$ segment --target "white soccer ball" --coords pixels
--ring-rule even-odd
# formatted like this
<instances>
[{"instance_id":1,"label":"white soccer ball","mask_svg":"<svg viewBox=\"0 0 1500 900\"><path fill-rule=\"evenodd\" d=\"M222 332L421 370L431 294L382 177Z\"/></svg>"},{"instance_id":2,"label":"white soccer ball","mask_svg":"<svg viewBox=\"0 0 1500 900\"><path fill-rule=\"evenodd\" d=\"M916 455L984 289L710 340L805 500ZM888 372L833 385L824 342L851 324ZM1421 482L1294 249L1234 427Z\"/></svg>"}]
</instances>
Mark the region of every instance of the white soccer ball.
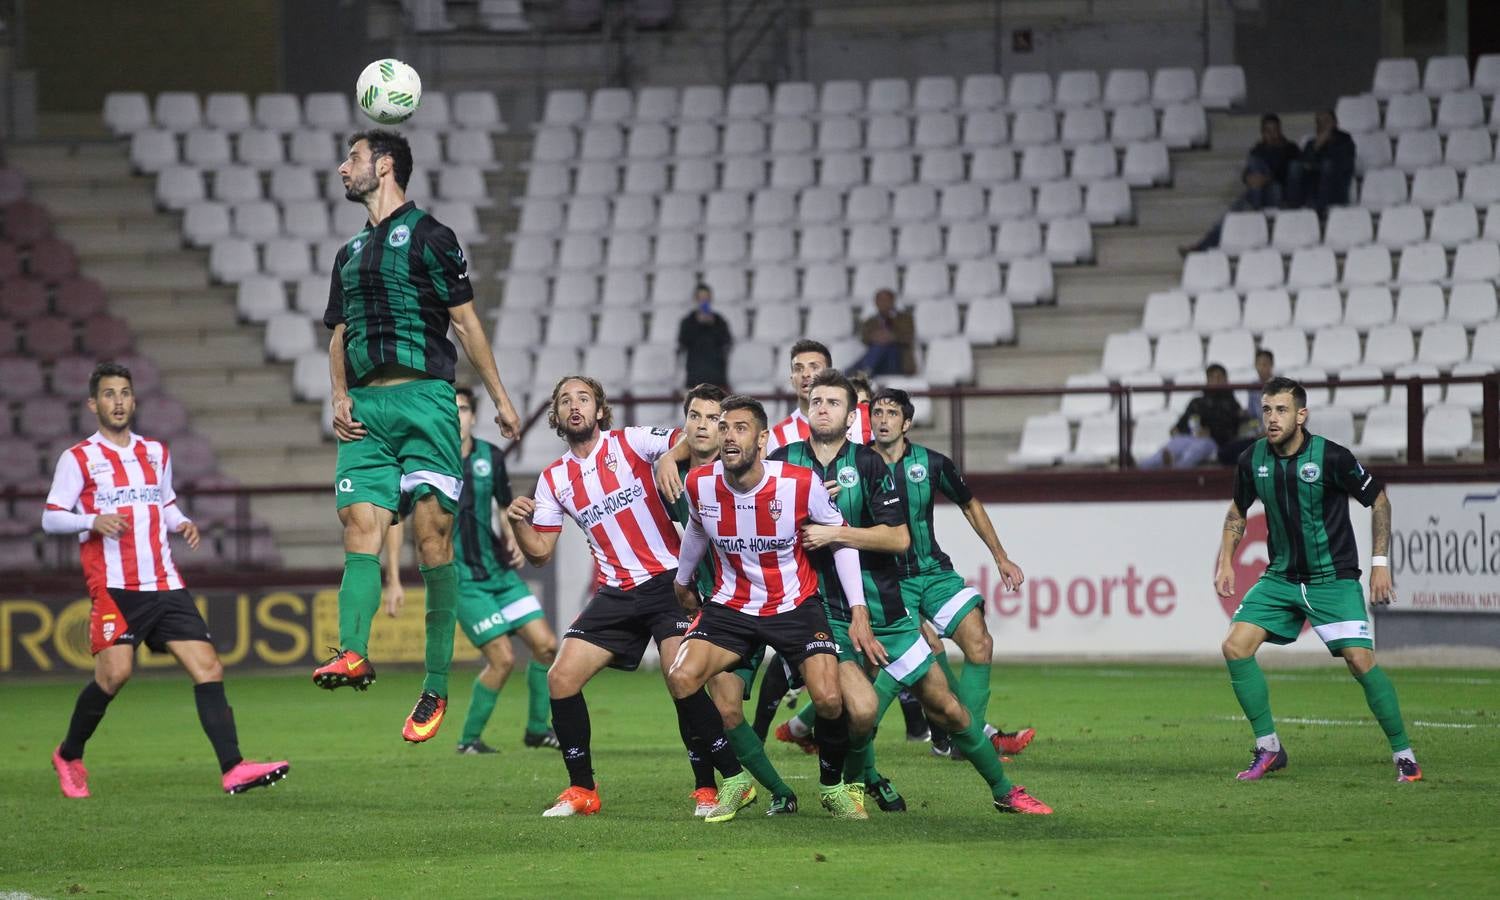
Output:
<instances>
[{"instance_id":1,"label":"white soccer ball","mask_svg":"<svg viewBox=\"0 0 1500 900\"><path fill-rule=\"evenodd\" d=\"M397 59L380 59L369 64L359 76L356 88L356 99L363 112L374 121L388 125L403 122L415 112L420 102L422 89L420 76L412 67Z\"/></svg>"}]
</instances>

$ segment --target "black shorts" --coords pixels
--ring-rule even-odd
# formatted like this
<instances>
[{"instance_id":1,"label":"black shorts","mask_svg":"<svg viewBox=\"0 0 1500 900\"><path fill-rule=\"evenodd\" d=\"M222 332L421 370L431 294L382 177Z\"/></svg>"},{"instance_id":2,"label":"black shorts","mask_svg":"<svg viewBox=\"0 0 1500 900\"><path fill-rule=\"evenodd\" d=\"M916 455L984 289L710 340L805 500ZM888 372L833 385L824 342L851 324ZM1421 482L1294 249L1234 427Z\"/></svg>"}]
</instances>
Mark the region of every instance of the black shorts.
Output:
<instances>
[{"instance_id":1,"label":"black shorts","mask_svg":"<svg viewBox=\"0 0 1500 900\"><path fill-rule=\"evenodd\" d=\"M770 616L759 616L742 613L717 603L706 604L700 611L687 634L689 640L703 640L740 655L741 662L747 660L762 646L774 649L793 672L809 657L818 654L837 654L837 648L821 601L816 596L810 597L794 610Z\"/></svg>"},{"instance_id":2,"label":"black shorts","mask_svg":"<svg viewBox=\"0 0 1500 900\"><path fill-rule=\"evenodd\" d=\"M113 645L122 644L134 646L143 643L154 652L166 652L166 643L173 641L212 641L207 625L187 591L182 589L167 591L133 591L108 588L106 593L93 599L90 620L91 650L96 654Z\"/></svg>"},{"instance_id":3,"label":"black shorts","mask_svg":"<svg viewBox=\"0 0 1500 900\"><path fill-rule=\"evenodd\" d=\"M674 569L656 576L629 591L609 586L601 587L565 632L563 638L577 638L605 649L615 655L609 667L628 671L638 668L648 642L654 639L659 645L662 640L687 634L692 615L679 604L673 585L677 573Z\"/></svg>"}]
</instances>

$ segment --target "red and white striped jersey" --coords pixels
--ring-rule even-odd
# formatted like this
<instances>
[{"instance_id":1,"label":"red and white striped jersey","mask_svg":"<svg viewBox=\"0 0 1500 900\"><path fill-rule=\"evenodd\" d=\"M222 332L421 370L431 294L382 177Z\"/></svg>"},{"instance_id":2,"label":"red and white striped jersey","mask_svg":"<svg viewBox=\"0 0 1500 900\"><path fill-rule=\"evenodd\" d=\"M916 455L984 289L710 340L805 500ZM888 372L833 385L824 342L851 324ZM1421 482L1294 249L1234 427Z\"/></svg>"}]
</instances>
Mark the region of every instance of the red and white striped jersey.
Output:
<instances>
[{"instance_id":1,"label":"red and white striped jersey","mask_svg":"<svg viewBox=\"0 0 1500 900\"><path fill-rule=\"evenodd\" d=\"M771 428L765 450L767 456L784 445L810 439L810 424L798 406L790 415ZM872 439L871 422L868 403L858 403L854 411L855 415L846 434L848 441L859 444L869 444Z\"/></svg>"},{"instance_id":2,"label":"red and white striped jersey","mask_svg":"<svg viewBox=\"0 0 1500 900\"><path fill-rule=\"evenodd\" d=\"M752 492L736 493L724 481L722 461L690 471L685 487L693 524L702 528L718 560L715 590L709 600L750 615L770 616L793 610L818 590L818 576L801 544L800 528L808 521L826 525L843 525L844 519L815 473L807 468L777 461L764 461L765 475Z\"/></svg>"},{"instance_id":3,"label":"red and white striped jersey","mask_svg":"<svg viewBox=\"0 0 1500 900\"><path fill-rule=\"evenodd\" d=\"M170 530L186 520L176 505L170 455L165 443L132 434L129 446L120 447L96 433L65 451L59 459L47 500L47 509L94 515L113 513L122 517L128 526L117 538L107 538L91 530L80 532L80 555L90 595L97 596L106 588L139 591L177 590L185 586L173 562L168 538Z\"/></svg>"},{"instance_id":4,"label":"red and white striped jersey","mask_svg":"<svg viewBox=\"0 0 1500 900\"><path fill-rule=\"evenodd\" d=\"M676 568L681 538L656 489L653 464L672 447L670 429L631 427L603 432L587 459L569 453L548 466L540 475L536 489L533 528L540 532L561 530L564 515L573 519L586 533L604 584L628 591L655 576Z\"/></svg>"}]
</instances>

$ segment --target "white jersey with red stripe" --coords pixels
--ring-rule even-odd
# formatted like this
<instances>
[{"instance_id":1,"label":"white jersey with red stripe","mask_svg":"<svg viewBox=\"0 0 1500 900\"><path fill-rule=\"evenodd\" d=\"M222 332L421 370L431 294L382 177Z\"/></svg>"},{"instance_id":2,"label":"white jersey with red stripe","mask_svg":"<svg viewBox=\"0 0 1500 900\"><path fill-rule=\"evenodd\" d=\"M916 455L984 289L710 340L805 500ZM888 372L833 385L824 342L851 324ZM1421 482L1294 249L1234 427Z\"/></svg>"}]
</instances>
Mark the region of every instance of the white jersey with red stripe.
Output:
<instances>
[{"instance_id":1,"label":"white jersey with red stripe","mask_svg":"<svg viewBox=\"0 0 1500 900\"><path fill-rule=\"evenodd\" d=\"M583 459L570 452L544 469L537 482L533 528L539 532L560 531L565 516L573 519L586 533L603 583L628 591L651 578L676 568L681 538L656 489L653 463L672 448L670 429L631 427L603 432L589 456Z\"/></svg>"},{"instance_id":2,"label":"white jersey with red stripe","mask_svg":"<svg viewBox=\"0 0 1500 900\"><path fill-rule=\"evenodd\" d=\"M79 534L80 554L90 594L96 596L105 588L139 591L177 590L185 587L171 557L169 531L186 519L176 505L170 454L164 443L132 434L129 445L122 448L96 433L65 451L59 459L47 500L47 509L91 515L114 514L123 518L127 528L116 538L107 538L89 529Z\"/></svg>"},{"instance_id":3,"label":"white jersey with red stripe","mask_svg":"<svg viewBox=\"0 0 1500 900\"><path fill-rule=\"evenodd\" d=\"M802 545L800 529L807 522L826 525L841 525L845 521L815 473L807 468L777 461L764 461L765 476L753 490L743 493L732 490L724 479L722 461L699 467L689 473L685 489L693 522L702 527L718 560L715 591L708 600L750 615L769 616L790 611L818 591L818 576Z\"/></svg>"},{"instance_id":4,"label":"white jersey with red stripe","mask_svg":"<svg viewBox=\"0 0 1500 900\"><path fill-rule=\"evenodd\" d=\"M811 435L809 422L798 406L793 412L770 429L765 450L767 456L784 445L808 440ZM868 403L858 403L855 408L853 420L846 433L848 441L859 444L869 444L872 439L871 421Z\"/></svg>"}]
</instances>

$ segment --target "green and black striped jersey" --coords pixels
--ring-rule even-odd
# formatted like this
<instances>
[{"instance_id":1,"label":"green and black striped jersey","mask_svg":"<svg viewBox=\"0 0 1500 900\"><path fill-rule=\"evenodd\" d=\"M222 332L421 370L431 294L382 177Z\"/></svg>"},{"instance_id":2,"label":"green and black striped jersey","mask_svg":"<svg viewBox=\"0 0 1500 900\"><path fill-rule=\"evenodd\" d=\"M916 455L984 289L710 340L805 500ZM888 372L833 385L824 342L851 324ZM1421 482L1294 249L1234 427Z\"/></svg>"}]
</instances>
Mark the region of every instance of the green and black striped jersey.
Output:
<instances>
[{"instance_id":1,"label":"green and black striped jersey","mask_svg":"<svg viewBox=\"0 0 1500 900\"><path fill-rule=\"evenodd\" d=\"M880 525L900 526L907 523L905 506L882 457L871 447L845 440L835 457L825 466L819 462L809 441L798 441L780 447L767 457L811 469L823 482L836 481L839 488L833 499L850 527L865 528ZM874 627L895 623L908 615L900 590L898 558L892 554L860 551L860 560L864 578L865 598ZM825 548L809 554L809 559L817 570L830 616L843 620L849 619L850 613L834 563L832 550Z\"/></svg>"},{"instance_id":2,"label":"green and black striped jersey","mask_svg":"<svg viewBox=\"0 0 1500 900\"><path fill-rule=\"evenodd\" d=\"M1348 499L1352 497L1366 507L1371 506L1384 488L1382 482L1364 469L1348 449L1304 430L1302 447L1291 457L1278 456L1264 437L1242 452L1237 467L1234 501L1242 516L1258 498L1266 510L1269 562L1266 573L1297 583L1321 583L1339 579L1360 578L1358 550L1350 521Z\"/></svg>"},{"instance_id":3,"label":"green and black striped jersey","mask_svg":"<svg viewBox=\"0 0 1500 900\"><path fill-rule=\"evenodd\" d=\"M889 466L896 489L905 502L911 541L911 549L898 557L901 575L933 574L953 570L951 559L937 544L933 523L933 510L936 493L940 492L962 508L974 497L951 459L936 451L907 441L904 455Z\"/></svg>"},{"instance_id":4,"label":"green and black striped jersey","mask_svg":"<svg viewBox=\"0 0 1500 900\"><path fill-rule=\"evenodd\" d=\"M700 597L705 600L714 594L716 583L715 561L717 557L715 553L707 552L699 563L694 576L694 585ZM671 517L681 526L686 527L689 519L689 509L687 496L685 491L674 503L667 503L664 494L661 498ZM677 466L679 475L685 485L688 472L693 467L689 461L680 461Z\"/></svg>"},{"instance_id":5,"label":"green and black striped jersey","mask_svg":"<svg viewBox=\"0 0 1500 900\"><path fill-rule=\"evenodd\" d=\"M450 309L473 300L466 259L453 231L408 201L375 227L368 225L345 243L335 258L324 322L329 329L345 324L344 343L348 386L362 385L381 366L398 365L451 382L455 375L456 349L447 336L450 326Z\"/></svg>"},{"instance_id":6,"label":"green and black striped jersey","mask_svg":"<svg viewBox=\"0 0 1500 900\"><path fill-rule=\"evenodd\" d=\"M495 530L492 517L494 503L506 508L513 499L506 468L501 451L490 443L475 438L473 450L463 461L463 482L454 524L454 558L462 578L478 582L487 581L511 569L503 537Z\"/></svg>"}]
</instances>

